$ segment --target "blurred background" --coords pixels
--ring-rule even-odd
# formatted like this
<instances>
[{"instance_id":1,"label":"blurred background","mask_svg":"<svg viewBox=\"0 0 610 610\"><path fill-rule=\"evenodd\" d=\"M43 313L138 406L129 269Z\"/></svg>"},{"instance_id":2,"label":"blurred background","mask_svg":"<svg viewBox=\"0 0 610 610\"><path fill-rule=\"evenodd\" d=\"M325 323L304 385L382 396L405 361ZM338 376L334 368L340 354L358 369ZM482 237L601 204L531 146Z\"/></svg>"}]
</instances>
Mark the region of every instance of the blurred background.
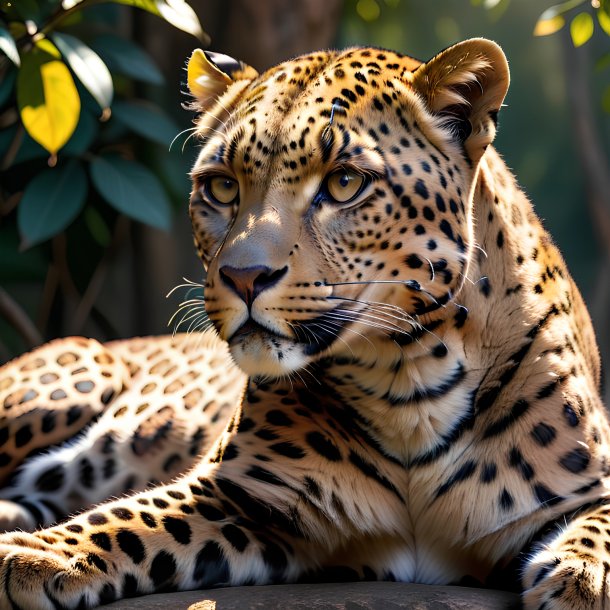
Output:
<instances>
[{"instance_id":1,"label":"blurred background","mask_svg":"<svg viewBox=\"0 0 610 610\"><path fill-rule=\"evenodd\" d=\"M0 363L52 337L83 333L103 340L164 332L185 291L164 297L184 277L199 283L203 272L194 252L187 213L189 186L187 174L197 149L187 132L170 141L192 125L193 115L180 106L187 101L185 59L198 46L229 54L261 70L291 56L323 47L369 45L390 48L424 60L464 37L483 36L496 40L504 49L511 65L512 83L500 121L496 146L514 172L562 250L592 312L604 358L610 360L610 2L573 0L554 7L546 0L190 0L191 13L182 0L136 1L100 4L97 0L3 0L0 4L0 166ZM28 106L45 94L43 66L53 71L63 87L56 102L47 97L44 116L28 116ZM40 125L60 121L58 129L40 132Z\"/></svg>"}]
</instances>

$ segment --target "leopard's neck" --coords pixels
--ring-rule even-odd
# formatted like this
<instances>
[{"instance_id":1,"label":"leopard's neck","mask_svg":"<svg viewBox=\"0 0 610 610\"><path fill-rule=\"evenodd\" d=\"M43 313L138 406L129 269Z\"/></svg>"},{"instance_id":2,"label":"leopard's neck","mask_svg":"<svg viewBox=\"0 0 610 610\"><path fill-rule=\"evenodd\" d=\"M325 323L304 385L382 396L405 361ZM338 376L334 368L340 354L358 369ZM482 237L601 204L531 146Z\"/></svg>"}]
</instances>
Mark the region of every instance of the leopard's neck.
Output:
<instances>
[{"instance_id":1,"label":"leopard's neck","mask_svg":"<svg viewBox=\"0 0 610 610\"><path fill-rule=\"evenodd\" d=\"M406 463L423 463L443 452L449 452L455 441L471 427L475 416L477 395L483 382L492 381L502 373L494 370L499 349L519 349L529 325L534 325L543 314L528 308L513 321L493 319L507 310L503 302L510 297L516 301L515 312L521 312L523 299L519 285L524 283L523 272L515 263L524 240L537 236L542 229L528 202L498 154L491 149L482 161L472 194L474 213L473 238L469 265L461 288L449 303L417 319L421 326L402 324L404 332L369 334L360 340L351 336L344 345L338 345L335 356L329 359L324 369L325 380L339 393L345 403L357 410L371 433L387 451ZM517 213L522 214L521 225L524 234L520 240L512 228ZM512 210L516 196L525 200Z\"/></svg>"}]
</instances>

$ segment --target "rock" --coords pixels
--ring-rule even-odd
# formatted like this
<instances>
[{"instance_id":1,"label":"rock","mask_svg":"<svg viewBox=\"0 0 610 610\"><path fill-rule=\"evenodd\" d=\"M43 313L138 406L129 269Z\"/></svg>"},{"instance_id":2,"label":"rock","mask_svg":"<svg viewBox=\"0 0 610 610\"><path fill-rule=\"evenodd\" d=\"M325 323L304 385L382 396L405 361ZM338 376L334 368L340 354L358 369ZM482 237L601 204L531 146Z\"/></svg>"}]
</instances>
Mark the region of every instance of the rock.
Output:
<instances>
[{"instance_id":1,"label":"rock","mask_svg":"<svg viewBox=\"0 0 610 610\"><path fill-rule=\"evenodd\" d=\"M238 587L153 595L120 601L101 607L105 610L117 609L126 610L255 610L396 610L406 608L413 610L515 610L520 607L518 594L500 591L450 586L436 586L387 582L366 582L362 583L340 583Z\"/></svg>"}]
</instances>

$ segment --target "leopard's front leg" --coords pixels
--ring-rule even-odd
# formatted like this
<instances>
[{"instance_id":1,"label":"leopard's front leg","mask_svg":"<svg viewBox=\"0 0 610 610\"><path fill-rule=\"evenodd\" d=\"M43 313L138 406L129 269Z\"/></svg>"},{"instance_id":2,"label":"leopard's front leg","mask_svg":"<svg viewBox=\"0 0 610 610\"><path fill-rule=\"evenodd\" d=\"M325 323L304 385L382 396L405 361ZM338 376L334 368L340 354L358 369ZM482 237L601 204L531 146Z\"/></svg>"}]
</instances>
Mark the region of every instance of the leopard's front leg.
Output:
<instances>
[{"instance_id":1,"label":"leopard's front leg","mask_svg":"<svg viewBox=\"0 0 610 610\"><path fill-rule=\"evenodd\" d=\"M190 473L169 486L160 487L100 506L65 523L32 534L14 533L0 536L0 554L5 559L0 571L0 608L87 608L112 599L170 589L183 590L228 585L292 582L308 571L322 567L332 553L363 532L370 536L380 533L395 535L401 528L402 498L390 480L403 474L404 469L380 460L378 469L371 467L377 453L374 445L359 442L357 449L348 444L342 425L350 425L355 436L355 425L348 420L333 420L329 413L309 414L305 409L274 409L263 402L249 406L248 417L243 417L236 431L228 432L223 445L212 451ZM376 507L379 502L385 507L381 518Z\"/></svg>"},{"instance_id":2,"label":"leopard's front leg","mask_svg":"<svg viewBox=\"0 0 610 610\"><path fill-rule=\"evenodd\" d=\"M602 505L585 512L567 523L555 537L549 540L533 554L523 573L524 607L528 610L598 610L610 608L610 506Z\"/></svg>"},{"instance_id":3,"label":"leopard's front leg","mask_svg":"<svg viewBox=\"0 0 610 610\"><path fill-rule=\"evenodd\" d=\"M3 560L0 576L0 608L54 609L59 608L89 608L120 598L170 589L184 590L217 586L291 581L313 563L303 551L308 544L290 516L280 509L255 498L230 480L211 481L201 477L185 479L173 485L154 489L130 498L103 505L64 524L31 534L13 533L0 536L0 554ZM246 512L252 513L252 521L242 515Z\"/></svg>"}]
</instances>

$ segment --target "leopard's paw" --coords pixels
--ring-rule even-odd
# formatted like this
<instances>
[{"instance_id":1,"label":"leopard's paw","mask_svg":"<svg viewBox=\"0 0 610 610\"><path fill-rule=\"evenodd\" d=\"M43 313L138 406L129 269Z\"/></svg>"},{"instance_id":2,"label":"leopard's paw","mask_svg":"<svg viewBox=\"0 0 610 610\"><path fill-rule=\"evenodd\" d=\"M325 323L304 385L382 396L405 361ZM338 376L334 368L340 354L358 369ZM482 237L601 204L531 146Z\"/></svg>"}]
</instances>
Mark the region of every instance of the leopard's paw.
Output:
<instances>
[{"instance_id":1,"label":"leopard's paw","mask_svg":"<svg viewBox=\"0 0 610 610\"><path fill-rule=\"evenodd\" d=\"M31 512L24 507L17 503L9 500L0 499L0 532L8 532L16 530L28 531L32 531L36 528L37 524Z\"/></svg>"},{"instance_id":2,"label":"leopard's paw","mask_svg":"<svg viewBox=\"0 0 610 610\"><path fill-rule=\"evenodd\" d=\"M16 533L0 536L0 610L20 608L31 610L54 610L58 608L73 609L77 608L82 609L92 608L104 602L113 601L115 597L113 585L109 581L109 573L114 568L98 555L66 552L60 554L50 550L43 541L32 535Z\"/></svg>"},{"instance_id":3,"label":"leopard's paw","mask_svg":"<svg viewBox=\"0 0 610 610\"><path fill-rule=\"evenodd\" d=\"M609 578L610 564L592 556L581 553L542 551L528 565L523 576L524 593L523 602L525 610L600 610L610 606L610 586Z\"/></svg>"}]
</instances>

